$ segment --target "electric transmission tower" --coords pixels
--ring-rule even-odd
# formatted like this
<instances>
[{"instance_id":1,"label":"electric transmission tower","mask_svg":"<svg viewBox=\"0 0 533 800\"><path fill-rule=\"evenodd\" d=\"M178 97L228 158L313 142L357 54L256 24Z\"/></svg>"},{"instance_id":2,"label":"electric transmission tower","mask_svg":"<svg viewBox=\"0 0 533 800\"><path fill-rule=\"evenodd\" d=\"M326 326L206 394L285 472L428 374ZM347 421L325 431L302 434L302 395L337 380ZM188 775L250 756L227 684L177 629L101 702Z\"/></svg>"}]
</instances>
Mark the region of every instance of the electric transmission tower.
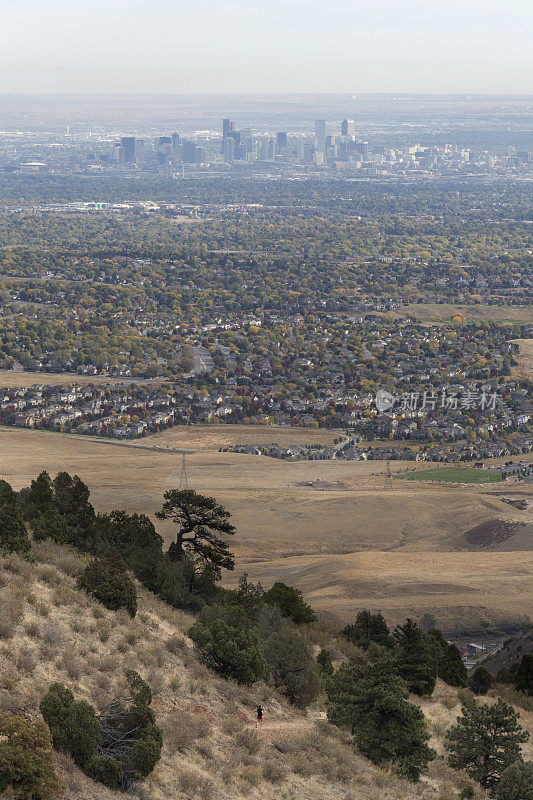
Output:
<instances>
[{"instance_id":1,"label":"electric transmission tower","mask_svg":"<svg viewBox=\"0 0 533 800\"><path fill-rule=\"evenodd\" d=\"M182 455L182 465L180 479L179 490L188 490L189 488L187 472L186 465L186 461L185 452Z\"/></svg>"},{"instance_id":2,"label":"electric transmission tower","mask_svg":"<svg viewBox=\"0 0 533 800\"><path fill-rule=\"evenodd\" d=\"M387 461L387 465L385 477L385 481L384 488L387 489L392 489L392 475L390 467L390 458L388 458Z\"/></svg>"}]
</instances>

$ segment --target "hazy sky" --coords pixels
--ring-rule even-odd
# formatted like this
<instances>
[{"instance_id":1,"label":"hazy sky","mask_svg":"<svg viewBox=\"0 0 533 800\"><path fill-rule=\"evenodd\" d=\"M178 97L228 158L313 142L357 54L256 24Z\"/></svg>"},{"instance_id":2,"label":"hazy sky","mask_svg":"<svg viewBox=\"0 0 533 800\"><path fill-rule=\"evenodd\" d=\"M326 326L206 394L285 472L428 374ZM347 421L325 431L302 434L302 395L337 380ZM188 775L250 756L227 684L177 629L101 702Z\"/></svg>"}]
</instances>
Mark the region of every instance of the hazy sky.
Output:
<instances>
[{"instance_id":1,"label":"hazy sky","mask_svg":"<svg viewBox=\"0 0 533 800\"><path fill-rule=\"evenodd\" d=\"M214 92L470 92L533 93L533 0L259 0L0 0L0 92L148 92L153 93Z\"/></svg>"}]
</instances>

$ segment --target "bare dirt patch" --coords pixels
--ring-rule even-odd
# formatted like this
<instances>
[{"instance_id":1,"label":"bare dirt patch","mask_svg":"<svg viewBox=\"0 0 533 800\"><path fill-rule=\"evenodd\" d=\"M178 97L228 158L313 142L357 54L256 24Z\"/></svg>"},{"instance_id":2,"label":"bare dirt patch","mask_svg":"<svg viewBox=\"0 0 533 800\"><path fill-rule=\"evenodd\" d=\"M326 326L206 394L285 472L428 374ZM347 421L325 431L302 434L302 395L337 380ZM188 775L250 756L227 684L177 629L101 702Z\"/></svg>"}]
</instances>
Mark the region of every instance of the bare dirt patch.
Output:
<instances>
[{"instance_id":1,"label":"bare dirt patch","mask_svg":"<svg viewBox=\"0 0 533 800\"><path fill-rule=\"evenodd\" d=\"M511 523L501 519L490 519L466 531L461 538L462 549L475 550L480 550L495 549L499 548L520 532L524 525L516 522Z\"/></svg>"}]
</instances>

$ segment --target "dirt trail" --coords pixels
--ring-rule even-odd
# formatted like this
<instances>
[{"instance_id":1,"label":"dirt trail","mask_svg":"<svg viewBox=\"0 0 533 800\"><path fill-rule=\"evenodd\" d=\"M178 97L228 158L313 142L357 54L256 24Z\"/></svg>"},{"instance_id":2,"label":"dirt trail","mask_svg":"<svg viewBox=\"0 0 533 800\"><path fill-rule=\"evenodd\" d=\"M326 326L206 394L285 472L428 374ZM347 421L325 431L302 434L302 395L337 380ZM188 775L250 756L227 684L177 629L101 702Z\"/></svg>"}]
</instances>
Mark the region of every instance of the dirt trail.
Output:
<instances>
[{"instance_id":1,"label":"dirt trail","mask_svg":"<svg viewBox=\"0 0 533 800\"><path fill-rule=\"evenodd\" d=\"M325 712L312 712L309 716L284 720L279 718L269 719L266 713L262 723L258 724L254 721L251 723L251 727L256 727L260 735L266 734L267 735L278 733L303 734L308 733L314 730L314 725L317 720L326 720L326 716Z\"/></svg>"}]
</instances>

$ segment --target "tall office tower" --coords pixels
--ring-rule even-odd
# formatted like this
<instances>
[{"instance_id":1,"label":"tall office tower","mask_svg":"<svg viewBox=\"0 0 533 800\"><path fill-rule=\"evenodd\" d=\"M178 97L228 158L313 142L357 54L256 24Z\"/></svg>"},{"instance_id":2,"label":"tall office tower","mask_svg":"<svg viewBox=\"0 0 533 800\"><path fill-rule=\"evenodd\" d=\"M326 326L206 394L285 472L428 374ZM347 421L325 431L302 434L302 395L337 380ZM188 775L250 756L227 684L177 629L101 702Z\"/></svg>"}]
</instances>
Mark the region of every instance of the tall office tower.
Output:
<instances>
[{"instance_id":1,"label":"tall office tower","mask_svg":"<svg viewBox=\"0 0 533 800\"><path fill-rule=\"evenodd\" d=\"M341 124L341 136L355 136L355 121L353 120L344 119Z\"/></svg>"},{"instance_id":2,"label":"tall office tower","mask_svg":"<svg viewBox=\"0 0 533 800\"><path fill-rule=\"evenodd\" d=\"M187 163L194 164L196 161L196 146L194 142L189 140L183 140L181 147L181 159L183 163Z\"/></svg>"},{"instance_id":3,"label":"tall office tower","mask_svg":"<svg viewBox=\"0 0 533 800\"><path fill-rule=\"evenodd\" d=\"M169 136L161 136L156 138L156 151L158 155L162 155L167 156L171 154L172 150L172 138Z\"/></svg>"},{"instance_id":4,"label":"tall office tower","mask_svg":"<svg viewBox=\"0 0 533 800\"><path fill-rule=\"evenodd\" d=\"M205 148L200 146L195 146L195 164L199 165L207 163L207 152Z\"/></svg>"},{"instance_id":5,"label":"tall office tower","mask_svg":"<svg viewBox=\"0 0 533 800\"><path fill-rule=\"evenodd\" d=\"M315 120L315 147L318 152L325 153L326 147L326 120Z\"/></svg>"},{"instance_id":6,"label":"tall office tower","mask_svg":"<svg viewBox=\"0 0 533 800\"><path fill-rule=\"evenodd\" d=\"M224 161L231 163L235 160L236 154L236 140L232 137L228 136L223 139L223 153Z\"/></svg>"},{"instance_id":7,"label":"tall office tower","mask_svg":"<svg viewBox=\"0 0 533 800\"><path fill-rule=\"evenodd\" d=\"M276 142L278 150L287 147L287 132L281 131L276 133Z\"/></svg>"},{"instance_id":8,"label":"tall office tower","mask_svg":"<svg viewBox=\"0 0 533 800\"><path fill-rule=\"evenodd\" d=\"M231 119L227 118L226 118L224 119L223 120L223 138L226 138L229 134L235 130L234 123Z\"/></svg>"},{"instance_id":9,"label":"tall office tower","mask_svg":"<svg viewBox=\"0 0 533 800\"><path fill-rule=\"evenodd\" d=\"M177 132L173 132L171 136L172 144L172 148L175 154L177 150L178 150L180 142L180 136Z\"/></svg>"},{"instance_id":10,"label":"tall office tower","mask_svg":"<svg viewBox=\"0 0 533 800\"><path fill-rule=\"evenodd\" d=\"M121 137L121 161L123 164L134 163L136 162L137 152L136 141L135 137Z\"/></svg>"}]
</instances>

